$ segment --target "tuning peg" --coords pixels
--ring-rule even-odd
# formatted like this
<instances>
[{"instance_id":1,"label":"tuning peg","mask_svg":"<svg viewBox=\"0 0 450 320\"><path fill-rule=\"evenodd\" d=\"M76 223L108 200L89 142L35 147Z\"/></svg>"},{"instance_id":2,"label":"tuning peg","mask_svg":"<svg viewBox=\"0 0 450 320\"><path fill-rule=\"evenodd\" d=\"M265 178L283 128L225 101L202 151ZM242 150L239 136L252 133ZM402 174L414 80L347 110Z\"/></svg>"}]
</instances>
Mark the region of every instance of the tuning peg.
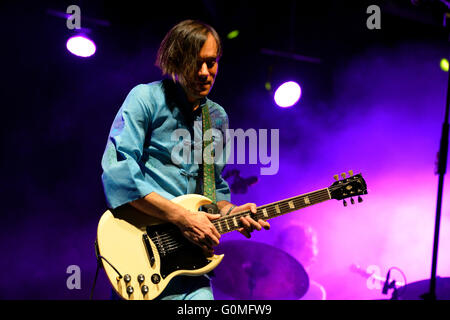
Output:
<instances>
[{"instance_id":1,"label":"tuning peg","mask_svg":"<svg viewBox=\"0 0 450 320\"><path fill-rule=\"evenodd\" d=\"M339 176L337 174L332 177L337 181L339 180Z\"/></svg>"},{"instance_id":2,"label":"tuning peg","mask_svg":"<svg viewBox=\"0 0 450 320\"><path fill-rule=\"evenodd\" d=\"M352 176L353 176L353 170L349 170L349 175Z\"/></svg>"},{"instance_id":3,"label":"tuning peg","mask_svg":"<svg viewBox=\"0 0 450 320\"><path fill-rule=\"evenodd\" d=\"M346 173L344 172L342 173L341 174L342 178L345 179L346 177Z\"/></svg>"},{"instance_id":4,"label":"tuning peg","mask_svg":"<svg viewBox=\"0 0 450 320\"><path fill-rule=\"evenodd\" d=\"M350 199L352 205L356 203L355 202L353 198Z\"/></svg>"},{"instance_id":5,"label":"tuning peg","mask_svg":"<svg viewBox=\"0 0 450 320\"><path fill-rule=\"evenodd\" d=\"M358 201L359 203L363 202L363 200L361 196L358 196Z\"/></svg>"},{"instance_id":6,"label":"tuning peg","mask_svg":"<svg viewBox=\"0 0 450 320\"><path fill-rule=\"evenodd\" d=\"M345 208L347 205L347 204L346 200L343 200L343 204Z\"/></svg>"}]
</instances>

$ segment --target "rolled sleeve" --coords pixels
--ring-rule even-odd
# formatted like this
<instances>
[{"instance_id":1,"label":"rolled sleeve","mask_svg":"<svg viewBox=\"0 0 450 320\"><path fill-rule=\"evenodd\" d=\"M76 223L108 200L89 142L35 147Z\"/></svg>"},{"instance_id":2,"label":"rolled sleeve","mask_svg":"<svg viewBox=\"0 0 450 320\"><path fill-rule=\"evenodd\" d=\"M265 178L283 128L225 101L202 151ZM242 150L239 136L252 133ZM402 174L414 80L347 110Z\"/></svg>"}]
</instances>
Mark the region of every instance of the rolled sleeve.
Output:
<instances>
[{"instance_id":1,"label":"rolled sleeve","mask_svg":"<svg viewBox=\"0 0 450 320\"><path fill-rule=\"evenodd\" d=\"M142 158L144 145L148 130L151 128L152 107L150 103L149 90L145 85L139 85L131 90L117 114L112 125L103 157L101 163L103 171L102 176L102 181L105 195L108 207L114 208L145 196L153 191L152 185L147 182L144 177Z\"/></svg>"}]
</instances>

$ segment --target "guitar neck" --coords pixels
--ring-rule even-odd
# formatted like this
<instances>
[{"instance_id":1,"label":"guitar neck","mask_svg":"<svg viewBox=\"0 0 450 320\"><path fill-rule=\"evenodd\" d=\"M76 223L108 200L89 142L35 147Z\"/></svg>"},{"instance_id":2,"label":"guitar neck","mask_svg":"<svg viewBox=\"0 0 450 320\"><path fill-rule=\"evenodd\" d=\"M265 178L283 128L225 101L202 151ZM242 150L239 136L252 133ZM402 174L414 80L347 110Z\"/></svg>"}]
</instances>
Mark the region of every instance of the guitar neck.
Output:
<instances>
[{"instance_id":1,"label":"guitar neck","mask_svg":"<svg viewBox=\"0 0 450 320\"><path fill-rule=\"evenodd\" d=\"M223 217L212 222L220 234L224 234L238 229L244 226L242 224L239 217L251 215L256 221L260 219L267 220L316 204L322 202L332 199L328 187L320 190L301 195L258 207L255 215L249 210Z\"/></svg>"}]
</instances>

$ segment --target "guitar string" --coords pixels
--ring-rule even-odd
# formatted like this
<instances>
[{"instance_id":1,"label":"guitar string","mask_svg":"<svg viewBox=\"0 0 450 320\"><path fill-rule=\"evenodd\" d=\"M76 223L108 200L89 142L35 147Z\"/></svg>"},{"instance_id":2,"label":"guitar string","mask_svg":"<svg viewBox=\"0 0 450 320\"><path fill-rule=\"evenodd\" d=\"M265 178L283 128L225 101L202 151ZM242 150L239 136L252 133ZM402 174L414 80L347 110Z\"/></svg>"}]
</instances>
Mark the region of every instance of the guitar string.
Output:
<instances>
[{"instance_id":1,"label":"guitar string","mask_svg":"<svg viewBox=\"0 0 450 320\"><path fill-rule=\"evenodd\" d=\"M172 230L159 237L150 237L154 242L159 244L159 245L163 251L171 252L175 250L184 246L184 244L180 244L172 235L175 231L178 236L178 232L176 230ZM291 209L291 211L295 211L309 206L313 204L303 204L293 209L290 207L288 203L279 204L280 210ZM329 198L328 193L326 196L318 194L309 198L314 202L317 203L328 200ZM224 220L229 218L229 220L250 214L250 211L245 211L240 213L239 213L232 216L228 216L222 221L217 220L218 223L223 224ZM253 215L263 220L263 214L259 212L261 208L260 206L257 213ZM287 213L287 212L283 213L275 214L270 213L271 217L276 217L277 215L281 215ZM302 200L301 197L293 200L294 202ZM243 227L239 221L240 226L235 228ZM228 231L232 231L228 226ZM224 225L221 227L225 227Z\"/></svg>"},{"instance_id":2,"label":"guitar string","mask_svg":"<svg viewBox=\"0 0 450 320\"><path fill-rule=\"evenodd\" d=\"M173 238L173 233L176 232L176 236L180 234L176 230L172 230L168 232L161 236L151 237L152 240L162 246L169 246L169 248L173 248L173 244L178 243L174 237ZM227 220L238 218L242 216L249 215L251 211L246 211L227 217L222 220L229 219ZM318 199L317 203L322 201L329 200L328 196L321 199L321 194L311 198L312 199ZM312 204L303 204L290 211L295 211L306 207ZM279 206L282 210L287 209L292 209L288 204L284 204ZM220 223L222 227L226 227L223 225L224 221L217 220L213 222ZM271 217L275 217L275 216L284 214L285 213L274 214L270 212ZM261 219L265 217L260 217L261 213L259 212L254 215ZM232 226L236 228L243 227L241 222L239 220L239 226L237 227L234 225ZM228 227L227 227L228 231L233 231ZM296 199L293 201L302 200L300 199ZM261 206L257 211L260 211Z\"/></svg>"},{"instance_id":3,"label":"guitar string","mask_svg":"<svg viewBox=\"0 0 450 320\"><path fill-rule=\"evenodd\" d=\"M161 236L157 237L151 237L152 240L162 246L166 246L165 249L170 248L170 249L174 248L173 245L179 243L172 235L175 231L178 236L179 234L176 230L172 230ZM239 218L242 216L249 215L251 211L246 211L239 213L228 217L225 219L230 219ZM323 201L328 200L329 196L321 198L321 195L318 195L310 199L315 199L320 200L315 203ZM303 204L290 211L295 211L306 207L312 204ZM280 205L280 209L284 210L285 209L291 209L288 204ZM284 214L284 213L275 214L270 213L272 217ZM243 227L239 221L240 225L237 227L234 225L232 226L236 228ZM258 213L254 215L258 217L262 215L258 212ZM217 222L221 224L225 221L212 221ZM228 226L228 231L232 231ZM302 200L300 199L294 199L297 200Z\"/></svg>"},{"instance_id":4,"label":"guitar string","mask_svg":"<svg viewBox=\"0 0 450 320\"><path fill-rule=\"evenodd\" d=\"M295 211L330 199L327 189L323 189L312 193L314 195L308 194L292 198L293 199L289 201L297 202L302 200L309 195L309 197L314 203L305 204L305 203L298 205L293 209L289 206L288 200L284 200L279 204L279 208L283 209L288 209L286 212L273 214L273 212L270 212L271 218L290 212ZM151 238L155 243L157 241L163 251L171 252L176 250L184 246L184 244L180 243L176 238L172 236L173 232L179 239L179 232L175 232L178 230L171 230L164 235L160 236L158 241L151 237ZM225 221L233 219L238 218L242 216L250 215L250 211L245 211L212 222L220 224L223 227L225 227L224 223L230 222L232 221ZM265 207L272 211L273 211L275 205L271 204L258 207L258 212L253 215L259 218L264 219L264 215L261 216L262 209ZM233 227L235 228L243 227L241 222L238 223L241 224L237 227L234 225ZM228 231L232 231L228 225L227 227ZM323 192L327 191L326 195L321 193L325 193Z\"/></svg>"},{"instance_id":5,"label":"guitar string","mask_svg":"<svg viewBox=\"0 0 450 320\"><path fill-rule=\"evenodd\" d=\"M170 235L168 233L167 238L162 245L160 242L160 246L163 252L162 253L163 255L176 251L180 248L184 247L186 245L184 244L179 242ZM236 217L238 215L237 213ZM243 226L241 225L240 225L241 227ZM302 208L297 208L300 209Z\"/></svg>"},{"instance_id":6,"label":"guitar string","mask_svg":"<svg viewBox=\"0 0 450 320\"><path fill-rule=\"evenodd\" d=\"M223 228L226 224L225 220L230 220L235 218L239 218L242 216L251 215L250 211L245 211L229 216L220 218L220 219L212 221L214 224L219 223ZM322 201L328 200L328 193L325 195L319 194L327 190L320 190L315 195L308 197L311 199L319 199L321 201L312 201L318 203ZM300 205L297 204L296 208L290 211L295 211L304 208L315 203L308 204L304 204L300 203ZM282 202L279 206L280 209L291 209L288 203L284 203ZM269 208L270 211L273 207L273 203L272 205L266 205L258 207L257 210L262 212L263 208ZM166 240L167 236L161 235L158 240L162 241ZM300 198L291 200L297 202L303 199ZM269 213L274 217L283 213L273 215ZM325 196L326 199L321 199L319 198ZM255 215L261 215L258 211ZM170 230L176 232L178 230ZM232 221L227 221L230 223Z\"/></svg>"},{"instance_id":7,"label":"guitar string","mask_svg":"<svg viewBox=\"0 0 450 320\"><path fill-rule=\"evenodd\" d=\"M250 211L245 211L233 215L222 218L223 219L213 221L213 223L219 223L223 227L225 227L225 220L230 220L236 218L241 218L239 217L250 215ZM313 204L301 204L294 209L290 208L288 203L279 205L279 209L293 209L290 211L295 211L307 207ZM171 230L158 237L159 242L165 243L169 237L170 240L172 232L178 233L178 230ZM317 203L328 199L328 195L324 200L319 198L325 195L317 195L310 198L313 199L318 199ZM283 214L283 213L273 215L274 214L270 213L273 217ZM263 206L259 207L257 211L262 211ZM262 215L258 212L254 215ZM293 201L298 201L302 199L296 199ZM270 209L270 205L266 205Z\"/></svg>"},{"instance_id":8,"label":"guitar string","mask_svg":"<svg viewBox=\"0 0 450 320\"><path fill-rule=\"evenodd\" d=\"M287 211L278 213L276 210L274 205L268 205L262 206L257 208L257 214L252 214L250 210L231 216L229 216L225 219L222 220L212 221L227 229L231 232L233 228L236 228L235 223L230 220L244 216L248 216L248 215L256 217L256 218L266 220L266 218L272 218L283 214L305 208L306 207L312 205L312 203L308 204L302 203L295 203L303 199L296 199L294 200L290 200L294 202L295 208L291 208L287 202L278 204L278 208L282 211ZM311 197L309 199L316 203L327 200L329 196L322 198L324 195L319 194ZM267 209L267 215L270 217L266 217L263 212L264 209ZM231 224L232 226L231 231L229 225Z\"/></svg>"}]
</instances>

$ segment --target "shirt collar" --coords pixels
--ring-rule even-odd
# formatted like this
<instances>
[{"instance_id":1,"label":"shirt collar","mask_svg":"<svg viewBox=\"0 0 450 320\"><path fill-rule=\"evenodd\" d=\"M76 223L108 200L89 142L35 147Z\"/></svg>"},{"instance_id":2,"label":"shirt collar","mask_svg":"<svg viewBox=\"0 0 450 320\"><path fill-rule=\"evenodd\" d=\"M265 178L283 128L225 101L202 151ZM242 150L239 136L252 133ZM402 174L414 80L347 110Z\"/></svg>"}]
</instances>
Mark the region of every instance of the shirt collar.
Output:
<instances>
[{"instance_id":1,"label":"shirt collar","mask_svg":"<svg viewBox=\"0 0 450 320\"><path fill-rule=\"evenodd\" d=\"M178 83L175 83L176 88L175 93L176 91L176 98L177 100L183 108L186 108L186 110L193 110L193 105L192 103L188 101L187 96L184 90L181 85L177 82ZM198 111L196 110L201 110L207 103L208 99L205 97L199 101L199 108L197 108L194 112Z\"/></svg>"}]
</instances>

